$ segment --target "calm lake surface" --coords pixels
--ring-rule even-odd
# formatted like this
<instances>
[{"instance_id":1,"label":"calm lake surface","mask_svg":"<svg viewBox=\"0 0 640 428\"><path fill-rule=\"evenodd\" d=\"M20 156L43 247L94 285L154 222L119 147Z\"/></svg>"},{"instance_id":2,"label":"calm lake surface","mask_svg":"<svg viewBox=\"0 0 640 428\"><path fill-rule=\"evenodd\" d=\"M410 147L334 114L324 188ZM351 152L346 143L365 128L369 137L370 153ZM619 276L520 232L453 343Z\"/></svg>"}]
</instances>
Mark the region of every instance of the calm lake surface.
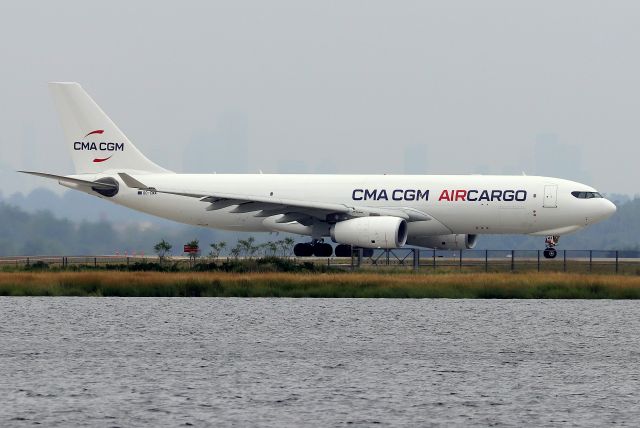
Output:
<instances>
[{"instance_id":1,"label":"calm lake surface","mask_svg":"<svg viewBox=\"0 0 640 428\"><path fill-rule=\"evenodd\" d=\"M582 426L637 425L640 417L640 303L632 301L573 301L325 299L156 298L1 298L0 306L0 426L58 426L223 425L250 426L491 425L504 426L577 424Z\"/></svg>"}]
</instances>

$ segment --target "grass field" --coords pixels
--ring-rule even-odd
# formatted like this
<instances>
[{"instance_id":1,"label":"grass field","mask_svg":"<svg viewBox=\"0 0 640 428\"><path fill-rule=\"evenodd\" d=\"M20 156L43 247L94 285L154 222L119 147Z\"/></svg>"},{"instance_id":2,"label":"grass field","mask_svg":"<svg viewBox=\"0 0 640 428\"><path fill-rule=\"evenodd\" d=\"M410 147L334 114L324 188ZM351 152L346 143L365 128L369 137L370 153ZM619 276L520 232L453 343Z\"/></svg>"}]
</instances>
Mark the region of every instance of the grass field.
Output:
<instances>
[{"instance_id":1,"label":"grass field","mask_svg":"<svg viewBox=\"0 0 640 428\"><path fill-rule=\"evenodd\" d=\"M0 272L0 295L9 296L173 296L268 297L390 298L499 298L538 299L542 298L565 299L640 299L640 276L625 276L586 274L540 273L437 274L383 273L263 273L185 272L170 273L162 272L62 272Z\"/></svg>"}]
</instances>

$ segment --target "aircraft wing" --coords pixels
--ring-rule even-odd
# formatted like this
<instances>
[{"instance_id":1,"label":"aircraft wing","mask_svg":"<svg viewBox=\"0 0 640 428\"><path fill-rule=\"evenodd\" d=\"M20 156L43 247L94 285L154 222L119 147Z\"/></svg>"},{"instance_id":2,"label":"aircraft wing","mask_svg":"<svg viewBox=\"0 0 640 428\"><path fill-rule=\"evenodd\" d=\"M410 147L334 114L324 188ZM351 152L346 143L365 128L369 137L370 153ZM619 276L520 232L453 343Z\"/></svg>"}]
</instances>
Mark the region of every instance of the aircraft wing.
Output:
<instances>
[{"instance_id":1,"label":"aircraft wing","mask_svg":"<svg viewBox=\"0 0 640 428\"><path fill-rule=\"evenodd\" d=\"M388 216L399 217L409 221L420 221L431 220L430 216L423 212L412 208L380 207L373 207L293 199L248 194L217 192L186 192L169 189L159 189L147 186L126 173L118 173L127 186L140 189L151 190L160 193L177 195L186 197L197 198L201 201L209 204L204 207L207 211L213 211L230 207L235 207L229 212L236 213L247 213L254 212L256 217L268 217L280 214L285 214L277 223L297 221L303 224L315 218L325 221L329 219L336 221L344 220L349 218L371 216Z\"/></svg>"}]
</instances>

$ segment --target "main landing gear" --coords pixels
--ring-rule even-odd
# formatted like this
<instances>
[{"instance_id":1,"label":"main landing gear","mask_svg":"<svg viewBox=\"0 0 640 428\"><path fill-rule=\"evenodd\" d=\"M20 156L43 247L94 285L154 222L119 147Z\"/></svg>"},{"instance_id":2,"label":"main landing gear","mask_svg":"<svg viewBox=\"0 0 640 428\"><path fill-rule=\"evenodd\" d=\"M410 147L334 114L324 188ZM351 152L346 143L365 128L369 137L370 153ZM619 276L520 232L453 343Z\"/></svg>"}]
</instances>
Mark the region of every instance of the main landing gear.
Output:
<instances>
[{"instance_id":1,"label":"main landing gear","mask_svg":"<svg viewBox=\"0 0 640 428\"><path fill-rule=\"evenodd\" d=\"M315 240L309 243L299 243L294 246L294 255L298 257L308 257L312 256L319 257L331 257L333 253L333 248L331 245L318 240Z\"/></svg>"},{"instance_id":2,"label":"main landing gear","mask_svg":"<svg viewBox=\"0 0 640 428\"><path fill-rule=\"evenodd\" d=\"M338 244L335 249L335 253L336 257L351 257L352 255L352 250L353 252L351 245L343 244Z\"/></svg>"},{"instance_id":3,"label":"main landing gear","mask_svg":"<svg viewBox=\"0 0 640 428\"><path fill-rule=\"evenodd\" d=\"M306 243L299 243L294 246L294 255L297 257L309 257L313 256L318 257L330 257L334 254L334 250L331 245L320 240L313 240L312 242ZM346 244L340 244L335 247L335 257L352 257L354 247ZM362 257L373 257L373 249L369 248L362 248Z\"/></svg>"},{"instance_id":4,"label":"main landing gear","mask_svg":"<svg viewBox=\"0 0 640 428\"><path fill-rule=\"evenodd\" d=\"M550 259L554 259L557 255L557 251L555 247L558 243L560 236L552 235L546 237L545 242L547 248L544 250L543 254L545 258Z\"/></svg>"},{"instance_id":5,"label":"main landing gear","mask_svg":"<svg viewBox=\"0 0 640 428\"><path fill-rule=\"evenodd\" d=\"M362 257L373 257L373 248L363 248L353 247L347 244L338 244L335 249L335 253L336 257L351 257L358 254L354 254L354 250L362 250Z\"/></svg>"}]
</instances>

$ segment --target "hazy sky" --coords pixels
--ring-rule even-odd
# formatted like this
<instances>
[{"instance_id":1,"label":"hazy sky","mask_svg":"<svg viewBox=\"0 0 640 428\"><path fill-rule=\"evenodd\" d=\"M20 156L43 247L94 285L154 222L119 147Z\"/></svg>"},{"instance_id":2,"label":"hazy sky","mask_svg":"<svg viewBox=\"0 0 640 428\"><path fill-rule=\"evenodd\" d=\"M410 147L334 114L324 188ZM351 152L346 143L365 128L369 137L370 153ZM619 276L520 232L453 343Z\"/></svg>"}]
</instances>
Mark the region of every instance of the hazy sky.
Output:
<instances>
[{"instance_id":1,"label":"hazy sky","mask_svg":"<svg viewBox=\"0 0 640 428\"><path fill-rule=\"evenodd\" d=\"M0 192L8 194L46 184L40 180L11 172L23 168L60 173L74 172L46 86L46 81L78 81L146 155L166 168L185 171L289 172L388 173L419 172L420 162L404 163L416 155L424 157L424 173L513 173L542 174L581 180L605 192L638 193L640 143L640 1L336 1L255 1L203 2L113 1L57 1L3 1L0 6Z\"/></svg>"}]
</instances>

